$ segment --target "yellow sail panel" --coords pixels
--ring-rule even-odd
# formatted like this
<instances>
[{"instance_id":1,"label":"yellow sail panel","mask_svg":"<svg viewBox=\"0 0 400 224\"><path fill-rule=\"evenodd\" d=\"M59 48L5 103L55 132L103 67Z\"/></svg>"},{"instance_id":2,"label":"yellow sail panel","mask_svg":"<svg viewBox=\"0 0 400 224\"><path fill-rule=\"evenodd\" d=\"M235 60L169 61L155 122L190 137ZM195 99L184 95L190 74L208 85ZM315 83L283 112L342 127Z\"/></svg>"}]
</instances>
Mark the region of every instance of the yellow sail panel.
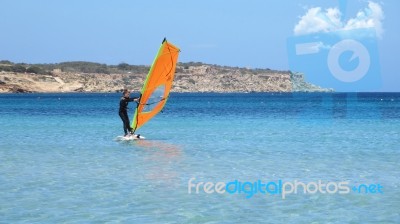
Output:
<instances>
[{"instance_id":1,"label":"yellow sail panel","mask_svg":"<svg viewBox=\"0 0 400 224\"><path fill-rule=\"evenodd\" d=\"M137 106L132 123L132 128L135 130L142 126L158 113L162 110L167 100L172 84L174 78L177 60L180 50L175 46L164 39L164 40L152 65L148 74L141 92L140 101Z\"/></svg>"}]
</instances>

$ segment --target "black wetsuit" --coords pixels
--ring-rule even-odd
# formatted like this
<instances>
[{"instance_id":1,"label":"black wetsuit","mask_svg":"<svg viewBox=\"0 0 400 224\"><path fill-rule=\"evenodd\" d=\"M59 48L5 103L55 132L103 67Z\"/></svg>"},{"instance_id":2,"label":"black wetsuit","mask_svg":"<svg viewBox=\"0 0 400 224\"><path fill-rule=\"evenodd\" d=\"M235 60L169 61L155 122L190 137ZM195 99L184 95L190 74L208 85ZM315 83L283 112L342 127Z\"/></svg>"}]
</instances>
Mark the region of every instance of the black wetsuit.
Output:
<instances>
[{"instance_id":1,"label":"black wetsuit","mask_svg":"<svg viewBox=\"0 0 400 224\"><path fill-rule=\"evenodd\" d=\"M125 135L126 135L133 130L130 126L130 123L129 118L127 113L128 107L128 103L133 101L137 98L121 97L120 101L119 112L119 117L120 115L122 122L123 120L123 128Z\"/></svg>"}]
</instances>

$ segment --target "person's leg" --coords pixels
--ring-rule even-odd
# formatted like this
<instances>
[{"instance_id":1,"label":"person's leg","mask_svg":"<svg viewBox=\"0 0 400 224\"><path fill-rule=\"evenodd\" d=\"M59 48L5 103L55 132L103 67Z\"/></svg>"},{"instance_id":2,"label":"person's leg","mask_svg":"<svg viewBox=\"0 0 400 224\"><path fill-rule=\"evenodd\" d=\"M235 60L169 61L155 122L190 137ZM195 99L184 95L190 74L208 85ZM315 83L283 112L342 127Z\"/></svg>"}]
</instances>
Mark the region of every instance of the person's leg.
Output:
<instances>
[{"instance_id":1,"label":"person's leg","mask_svg":"<svg viewBox=\"0 0 400 224\"><path fill-rule=\"evenodd\" d=\"M129 125L131 124L129 118L128 114L126 113L125 112L126 122L126 128L129 132L129 133L133 134L133 128Z\"/></svg>"},{"instance_id":2,"label":"person's leg","mask_svg":"<svg viewBox=\"0 0 400 224\"><path fill-rule=\"evenodd\" d=\"M127 113L124 113L125 121L125 128L130 134L134 134L132 132L133 130L130 125L130 122L129 117Z\"/></svg>"},{"instance_id":3,"label":"person's leg","mask_svg":"<svg viewBox=\"0 0 400 224\"><path fill-rule=\"evenodd\" d=\"M121 112L120 114L119 112L119 115L121 119L123 122L123 129L126 136L128 134L129 126L129 118L125 114Z\"/></svg>"}]
</instances>

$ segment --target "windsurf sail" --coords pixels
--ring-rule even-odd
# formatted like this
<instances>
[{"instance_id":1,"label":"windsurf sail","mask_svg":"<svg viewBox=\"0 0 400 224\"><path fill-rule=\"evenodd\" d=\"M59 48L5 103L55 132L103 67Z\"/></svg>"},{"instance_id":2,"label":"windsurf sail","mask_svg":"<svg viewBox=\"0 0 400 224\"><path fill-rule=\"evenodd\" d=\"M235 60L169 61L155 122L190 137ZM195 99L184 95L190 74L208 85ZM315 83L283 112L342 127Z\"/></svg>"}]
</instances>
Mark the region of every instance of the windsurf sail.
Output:
<instances>
[{"instance_id":1,"label":"windsurf sail","mask_svg":"<svg viewBox=\"0 0 400 224\"><path fill-rule=\"evenodd\" d=\"M149 71L141 91L141 95L134 116L131 127L133 128L134 132L155 116L158 113L162 110L167 101L175 74L176 65L180 51L179 48L170 43L164 38L164 39Z\"/></svg>"}]
</instances>

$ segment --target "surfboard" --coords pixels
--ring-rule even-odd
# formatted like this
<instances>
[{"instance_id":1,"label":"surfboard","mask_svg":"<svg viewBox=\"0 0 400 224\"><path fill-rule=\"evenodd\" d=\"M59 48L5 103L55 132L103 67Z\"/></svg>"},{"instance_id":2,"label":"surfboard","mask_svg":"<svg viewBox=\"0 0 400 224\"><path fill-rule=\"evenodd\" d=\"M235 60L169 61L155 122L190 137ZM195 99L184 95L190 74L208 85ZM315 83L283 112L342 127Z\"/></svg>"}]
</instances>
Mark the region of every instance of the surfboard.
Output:
<instances>
[{"instance_id":1,"label":"surfboard","mask_svg":"<svg viewBox=\"0 0 400 224\"><path fill-rule=\"evenodd\" d=\"M140 135L141 134L133 134L135 135L123 136L117 136L116 139L118 141L127 141L136 140L145 139L145 137Z\"/></svg>"}]
</instances>

